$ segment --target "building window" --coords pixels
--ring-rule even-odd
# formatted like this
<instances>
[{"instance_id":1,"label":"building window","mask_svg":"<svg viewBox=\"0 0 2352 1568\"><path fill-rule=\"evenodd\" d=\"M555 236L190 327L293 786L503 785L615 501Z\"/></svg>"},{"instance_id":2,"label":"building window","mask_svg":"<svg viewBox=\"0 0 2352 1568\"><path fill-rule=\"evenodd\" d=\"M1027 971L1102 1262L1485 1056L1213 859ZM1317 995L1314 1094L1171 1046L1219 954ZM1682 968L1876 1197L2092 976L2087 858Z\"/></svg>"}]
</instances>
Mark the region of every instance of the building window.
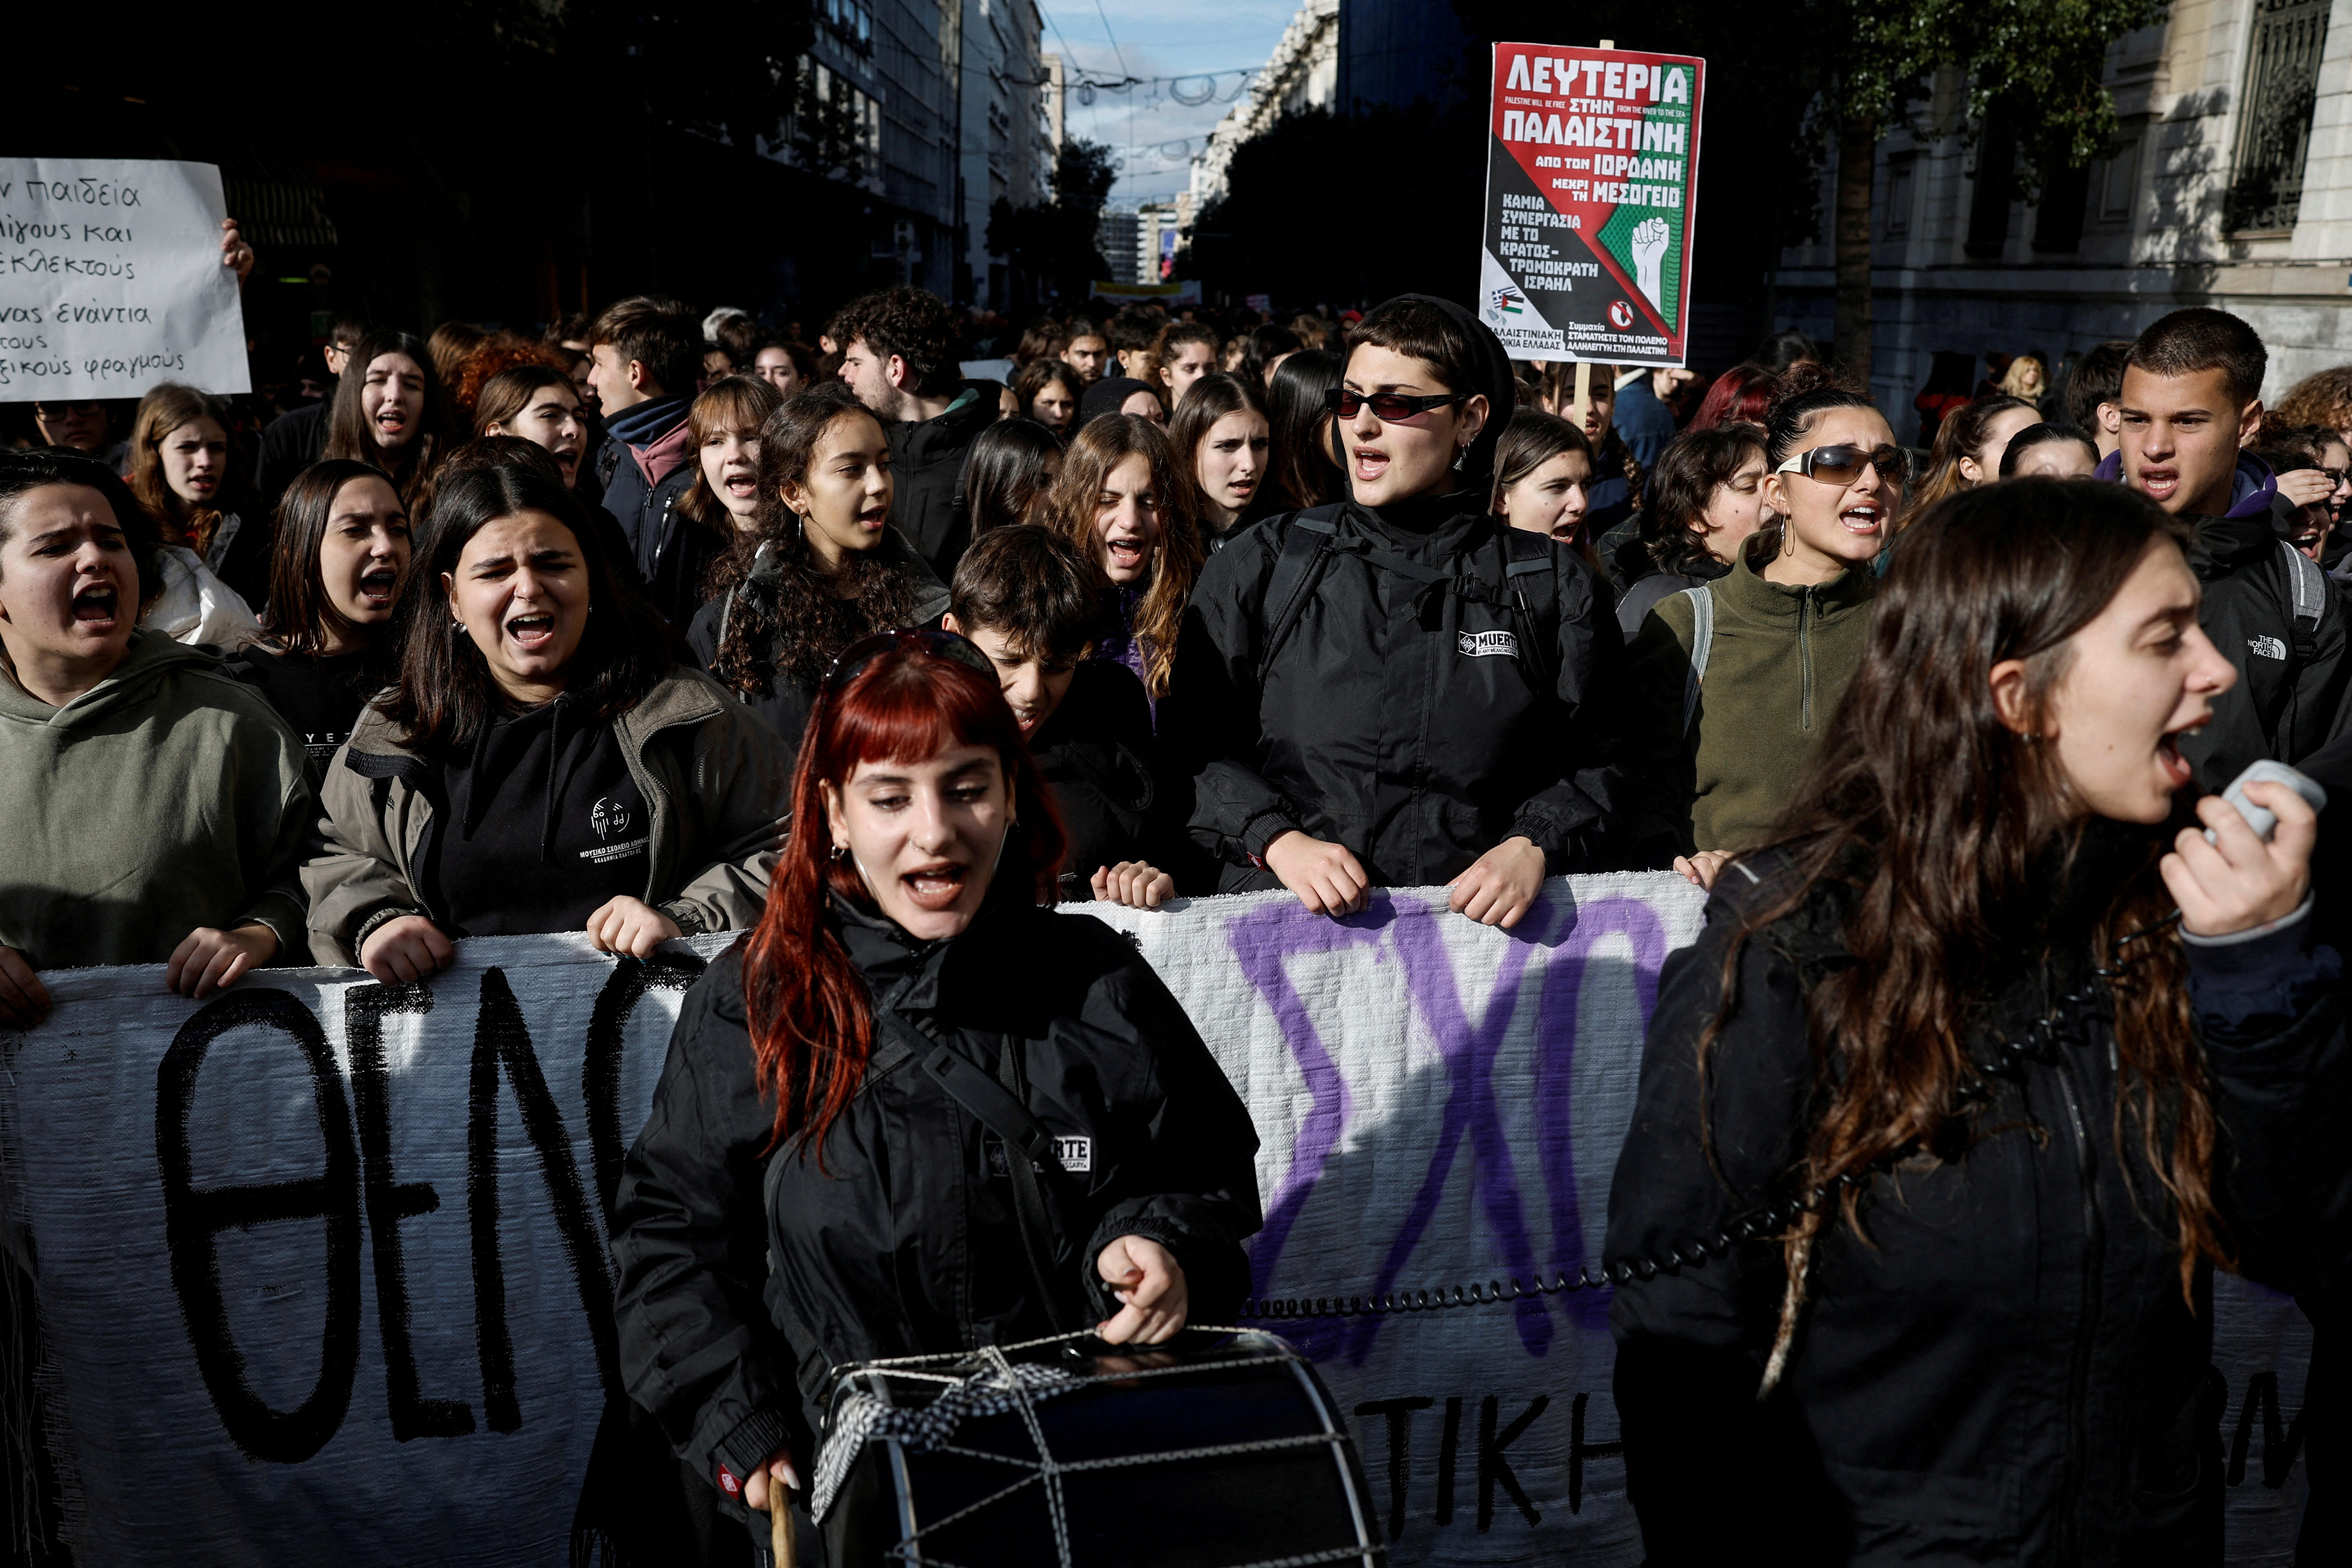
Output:
<instances>
[{"instance_id":1,"label":"building window","mask_svg":"<svg viewBox=\"0 0 2352 1568\"><path fill-rule=\"evenodd\" d=\"M845 47L862 52L871 52L873 40L873 19L870 5L864 0L822 0L821 14L831 29Z\"/></svg>"},{"instance_id":2,"label":"building window","mask_svg":"<svg viewBox=\"0 0 2352 1568\"><path fill-rule=\"evenodd\" d=\"M1883 230L1885 237L1894 238L1907 235L1914 197L1916 157L1913 155L1891 158L1889 162Z\"/></svg>"},{"instance_id":3,"label":"building window","mask_svg":"<svg viewBox=\"0 0 2352 1568\"><path fill-rule=\"evenodd\" d=\"M2100 220L2106 223L2127 223L2133 216L2142 138L2137 134L2122 142L2112 156L2095 166Z\"/></svg>"},{"instance_id":4,"label":"building window","mask_svg":"<svg viewBox=\"0 0 2352 1568\"><path fill-rule=\"evenodd\" d=\"M2297 222L2329 0L2257 0L2239 110L2236 154L2228 202L2227 226L2233 231L2289 230Z\"/></svg>"}]
</instances>

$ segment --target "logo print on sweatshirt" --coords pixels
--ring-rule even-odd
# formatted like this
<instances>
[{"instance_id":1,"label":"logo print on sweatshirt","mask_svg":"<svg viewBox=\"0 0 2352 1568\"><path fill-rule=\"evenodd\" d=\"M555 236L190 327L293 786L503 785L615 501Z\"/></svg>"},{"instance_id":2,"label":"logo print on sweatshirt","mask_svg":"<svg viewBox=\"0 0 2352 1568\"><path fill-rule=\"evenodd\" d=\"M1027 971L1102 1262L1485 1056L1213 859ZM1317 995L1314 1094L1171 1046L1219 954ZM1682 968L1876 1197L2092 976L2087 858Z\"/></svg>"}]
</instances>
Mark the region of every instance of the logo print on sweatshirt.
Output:
<instances>
[{"instance_id":1,"label":"logo print on sweatshirt","mask_svg":"<svg viewBox=\"0 0 2352 1568\"><path fill-rule=\"evenodd\" d=\"M600 839L627 831L632 816L626 807L607 798L599 798L592 808L590 825Z\"/></svg>"},{"instance_id":2,"label":"logo print on sweatshirt","mask_svg":"<svg viewBox=\"0 0 2352 1568\"><path fill-rule=\"evenodd\" d=\"M1517 646L1516 635L1508 630L1491 630L1478 633L1463 632L1458 635L1458 651L1464 658L1502 657L1517 658Z\"/></svg>"},{"instance_id":3,"label":"logo print on sweatshirt","mask_svg":"<svg viewBox=\"0 0 2352 1568\"><path fill-rule=\"evenodd\" d=\"M2252 653L2263 658L2283 661L2287 658L2287 647L2284 641L2274 637L2263 636L2248 638L2248 647Z\"/></svg>"}]
</instances>

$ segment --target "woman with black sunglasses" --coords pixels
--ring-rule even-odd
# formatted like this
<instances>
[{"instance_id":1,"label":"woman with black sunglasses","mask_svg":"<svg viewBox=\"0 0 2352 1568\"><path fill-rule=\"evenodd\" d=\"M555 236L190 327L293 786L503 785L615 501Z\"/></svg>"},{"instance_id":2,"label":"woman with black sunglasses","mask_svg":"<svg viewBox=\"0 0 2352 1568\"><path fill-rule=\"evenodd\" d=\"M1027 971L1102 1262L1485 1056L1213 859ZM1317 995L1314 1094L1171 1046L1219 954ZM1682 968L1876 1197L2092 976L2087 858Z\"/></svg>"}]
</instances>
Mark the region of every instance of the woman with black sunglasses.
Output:
<instances>
[{"instance_id":1,"label":"woman with black sunglasses","mask_svg":"<svg viewBox=\"0 0 2352 1568\"><path fill-rule=\"evenodd\" d=\"M1363 909L1372 887L1449 883L1453 909L1488 924L1515 925L1533 904L1546 875L1594 865L1607 851L1620 787L1599 705L1622 644L1605 589L1587 563L1547 536L1512 528L1487 510L1497 437L1517 398L1509 362L1493 334L1460 306L1411 294L1381 305L1355 328L1331 408L1345 452L1348 500L1266 520L1213 557L1194 590L1159 733L1194 780L1193 838L1224 861L1221 891L1286 887L1310 910L1336 917Z\"/></svg>"},{"instance_id":2,"label":"woman with black sunglasses","mask_svg":"<svg viewBox=\"0 0 2352 1568\"><path fill-rule=\"evenodd\" d=\"M1768 413L1765 500L1780 521L1753 533L1727 574L1660 600L1644 620L1630 648L1631 761L1642 782L1633 837L1636 864L1672 868L1706 888L1732 855L1762 840L1791 800L1861 656L1876 574L1870 568L1890 536L1907 476L1907 458L1873 403L1822 370L1801 369L1792 374Z\"/></svg>"}]
</instances>

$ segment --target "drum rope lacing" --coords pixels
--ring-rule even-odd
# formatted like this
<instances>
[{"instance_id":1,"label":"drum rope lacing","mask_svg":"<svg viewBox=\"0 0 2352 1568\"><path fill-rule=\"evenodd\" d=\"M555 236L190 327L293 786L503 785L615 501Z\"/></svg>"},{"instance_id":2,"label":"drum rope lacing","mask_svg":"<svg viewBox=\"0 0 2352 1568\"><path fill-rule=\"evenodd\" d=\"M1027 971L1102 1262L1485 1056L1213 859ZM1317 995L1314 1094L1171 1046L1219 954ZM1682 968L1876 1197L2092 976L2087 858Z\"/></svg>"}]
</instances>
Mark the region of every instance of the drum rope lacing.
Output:
<instances>
[{"instance_id":1,"label":"drum rope lacing","mask_svg":"<svg viewBox=\"0 0 2352 1568\"><path fill-rule=\"evenodd\" d=\"M1915 1142L1805 1193L1740 1215L1705 1238L1675 1243L1646 1257L1578 1267L1574 1274L1556 1268L1549 1280L1540 1271L1529 1286L1517 1279L1361 1296L1246 1298L1236 1316L1263 1322L1391 1315L1513 1302L1622 1286L1725 1256L1739 1244L1776 1238L1806 1213L1816 1213L1839 1195L1888 1173L1919 1152ZM2169 928L2180 919L2175 914L2116 940L2108 966L2094 968L2086 984L2063 994L2046 1014L2027 1030L2025 1040L2003 1040L1991 1060L1973 1060L1979 1079L1961 1087L1963 1100L1981 1100L1989 1096L1988 1078L2020 1081L2030 1065L2055 1063L2060 1045L2106 999L2099 983L2121 977L2122 950L2132 942Z\"/></svg>"},{"instance_id":2,"label":"drum rope lacing","mask_svg":"<svg viewBox=\"0 0 2352 1568\"><path fill-rule=\"evenodd\" d=\"M1060 1479L1063 1475L1152 1464L1309 1447L1346 1448L1350 1441L1344 1428L1328 1425L1324 1432L1091 1459L1056 1459L1034 1413L1037 1401L1096 1384L1129 1384L1146 1379L1199 1373L1198 1365L1140 1367L1034 1384L1016 1376L1009 1353L1087 1341L1089 1331L1042 1337L1004 1346L982 1346L978 1353L1014 1397L1008 1405L1020 1415L1039 1458L1031 1459L942 1442L926 1450L1000 1463L1026 1473L1004 1488L919 1527L911 1540L887 1551L887 1557L919 1568L961 1568L951 1561L923 1553L919 1540L1036 1485L1043 1489L1061 1568L1075 1568ZM861 1371L957 1386L969 1379L924 1368L971 1360L962 1354L935 1354L881 1359L860 1363ZM1307 1553L1235 1563L1231 1568L1314 1568L1319 1564L1371 1561L1379 1547L1360 1539L1357 1543ZM1292 1348L1275 1339L1274 1349L1216 1362L1218 1369L1249 1365L1307 1362ZM1270 1340L1262 1331L1225 1326L1192 1325L1188 1331Z\"/></svg>"}]
</instances>

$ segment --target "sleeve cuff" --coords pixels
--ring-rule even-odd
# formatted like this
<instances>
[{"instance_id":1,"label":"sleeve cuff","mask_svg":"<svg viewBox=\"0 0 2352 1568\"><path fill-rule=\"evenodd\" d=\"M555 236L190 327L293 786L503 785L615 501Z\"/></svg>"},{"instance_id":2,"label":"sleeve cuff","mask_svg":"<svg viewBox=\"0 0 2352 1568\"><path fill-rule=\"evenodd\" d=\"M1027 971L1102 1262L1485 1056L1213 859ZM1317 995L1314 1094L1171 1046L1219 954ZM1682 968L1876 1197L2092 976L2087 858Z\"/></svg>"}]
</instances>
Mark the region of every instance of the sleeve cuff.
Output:
<instances>
[{"instance_id":1,"label":"sleeve cuff","mask_svg":"<svg viewBox=\"0 0 2352 1568\"><path fill-rule=\"evenodd\" d=\"M1262 866L1265 850L1272 841L1289 831L1301 830L1299 823L1285 812L1270 811L1253 818L1244 827L1240 837L1240 844L1251 858Z\"/></svg>"},{"instance_id":2,"label":"sleeve cuff","mask_svg":"<svg viewBox=\"0 0 2352 1568\"><path fill-rule=\"evenodd\" d=\"M711 1447L714 1464L724 1466L740 1479L751 1477L770 1456L787 1446L791 1434L789 1417L778 1408L755 1409ZM715 1486L720 1486L716 1471L707 1479Z\"/></svg>"},{"instance_id":3,"label":"sleeve cuff","mask_svg":"<svg viewBox=\"0 0 2352 1568\"><path fill-rule=\"evenodd\" d=\"M395 905L386 905L378 908L363 919L353 931L350 945L355 958L365 943L379 929L395 920L408 916L421 914L421 910Z\"/></svg>"},{"instance_id":4,"label":"sleeve cuff","mask_svg":"<svg viewBox=\"0 0 2352 1568\"><path fill-rule=\"evenodd\" d=\"M709 929L698 908L689 900L679 900L659 907L662 912L677 923L682 936L692 936L705 933Z\"/></svg>"},{"instance_id":5,"label":"sleeve cuff","mask_svg":"<svg viewBox=\"0 0 2352 1568\"><path fill-rule=\"evenodd\" d=\"M2315 893L2307 893L2306 898L2294 911L2277 920L2239 931L2211 936L2200 935L2182 929L2181 935L2184 944L2192 949L2219 949L2269 942L2272 938L2291 938L2293 948L2306 945L2309 933L2308 918L2315 908ZM2273 951L2291 951L2283 943Z\"/></svg>"}]
</instances>

